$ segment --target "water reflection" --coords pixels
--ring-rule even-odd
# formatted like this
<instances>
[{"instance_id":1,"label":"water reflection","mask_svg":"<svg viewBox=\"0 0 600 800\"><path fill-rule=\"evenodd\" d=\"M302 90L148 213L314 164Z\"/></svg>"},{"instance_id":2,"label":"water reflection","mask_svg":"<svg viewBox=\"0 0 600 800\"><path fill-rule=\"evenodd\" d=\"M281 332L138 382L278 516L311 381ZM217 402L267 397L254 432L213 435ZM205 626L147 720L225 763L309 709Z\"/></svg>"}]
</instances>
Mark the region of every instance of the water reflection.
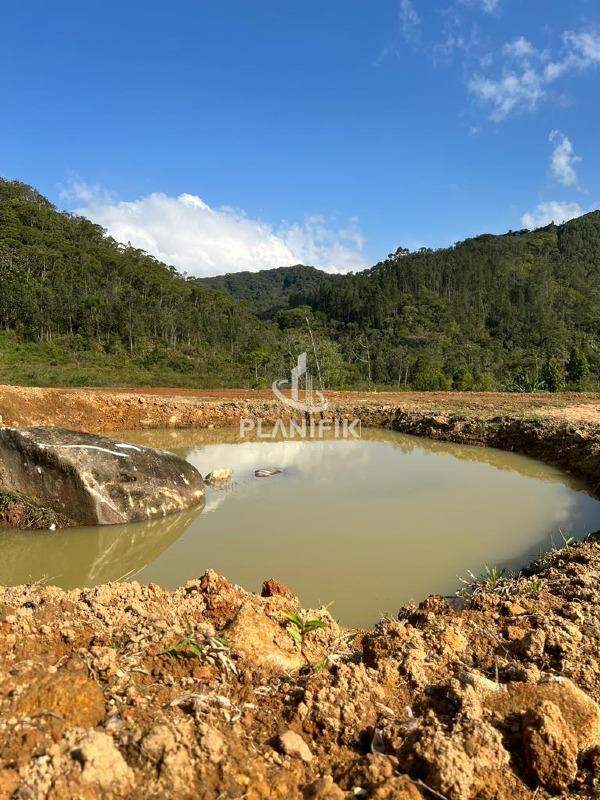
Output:
<instances>
[{"instance_id":1,"label":"water reflection","mask_svg":"<svg viewBox=\"0 0 600 800\"><path fill-rule=\"evenodd\" d=\"M163 518L123 525L86 527L56 531L0 531L0 584L8 585L31 581L41 580L67 588L89 586L130 577L155 560L182 535L202 510L202 506Z\"/></svg>"},{"instance_id":2,"label":"water reflection","mask_svg":"<svg viewBox=\"0 0 600 800\"><path fill-rule=\"evenodd\" d=\"M66 588L128 577L173 587L211 567L250 589L258 590L263 579L272 575L289 584L308 606L334 600L333 612L347 625L371 624L382 612L394 613L400 604L432 592L451 593L458 587L457 576L480 572L485 564L518 566L547 547L551 536L558 543L561 535L577 535L600 528L600 505L580 483L554 468L513 453L425 440L388 431L365 430L361 441L239 441L237 431L145 431L123 435L124 440L166 448L184 456L204 474L218 467L233 467L233 481L223 489L208 488L204 512L190 512L148 522L124 526L74 529L55 533L7 532L0 536L0 583L15 583L44 577ZM265 467L282 467L282 474L263 479L254 478L254 470Z\"/></svg>"}]
</instances>

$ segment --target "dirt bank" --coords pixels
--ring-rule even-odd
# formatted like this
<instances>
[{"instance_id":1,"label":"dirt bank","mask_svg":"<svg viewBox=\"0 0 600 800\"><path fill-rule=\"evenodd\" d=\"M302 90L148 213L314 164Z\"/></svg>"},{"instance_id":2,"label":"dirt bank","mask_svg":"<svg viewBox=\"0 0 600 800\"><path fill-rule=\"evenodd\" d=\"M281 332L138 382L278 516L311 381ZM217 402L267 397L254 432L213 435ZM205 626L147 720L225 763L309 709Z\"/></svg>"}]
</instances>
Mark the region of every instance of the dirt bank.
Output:
<instances>
[{"instance_id":1,"label":"dirt bank","mask_svg":"<svg viewBox=\"0 0 600 800\"><path fill-rule=\"evenodd\" d=\"M251 594L211 572L171 593L154 585L114 584L67 592L48 586L0 587L0 797L69 799L82 798L218 798L336 800L364 797L378 800L588 798L600 796L600 637L600 544L594 538L549 554L524 575L506 580L492 573L457 607L438 597L399 610L397 619L383 621L371 631L343 632L325 609L304 612L285 587L269 580L263 598ZM600 485L600 396L592 395L531 396L460 394L361 395L349 393L333 396L332 415L359 417L364 423L447 440L519 450L560 465L586 478L595 489ZM137 428L235 425L245 415L273 421L282 411L265 393L212 393L17 389L0 389L0 416L9 425L60 424L93 432Z\"/></svg>"},{"instance_id":2,"label":"dirt bank","mask_svg":"<svg viewBox=\"0 0 600 800\"><path fill-rule=\"evenodd\" d=\"M378 393L332 392L327 394L330 405L324 416L361 420L365 426L391 428L403 432L461 443L485 445L524 453L557 465L586 479L594 490L600 482L600 394L580 394L434 393ZM238 426L241 418L259 418L268 424L289 416L289 410L275 399L270 391L236 390L204 391L156 389L46 389L0 386L0 424L22 427L44 425L62 426L89 432L115 432L134 429Z\"/></svg>"},{"instance_id":3,"label":"dirt bank","mask_svg":"<svg viewBox=\"0 0 600 800\"><path fill-rule=\"evenodd\" d=\"M374 630L353 636L341 631L325 609L302 612L283 586L269 581L265 597L253 596L211 572L172 593L153 585L115 584L68 592L43 586L0 588L0 796L24 798L261 798L342 800L357 797L397 800L487 798L595 797L600 773L600 624L596 615L600 596L600 546L593 541L550 554L532 575L480 585L461 610L452 610L442 598L431 597L418 607L401 608L397 619L382 621Z\"/></svg>"}]
</instances>

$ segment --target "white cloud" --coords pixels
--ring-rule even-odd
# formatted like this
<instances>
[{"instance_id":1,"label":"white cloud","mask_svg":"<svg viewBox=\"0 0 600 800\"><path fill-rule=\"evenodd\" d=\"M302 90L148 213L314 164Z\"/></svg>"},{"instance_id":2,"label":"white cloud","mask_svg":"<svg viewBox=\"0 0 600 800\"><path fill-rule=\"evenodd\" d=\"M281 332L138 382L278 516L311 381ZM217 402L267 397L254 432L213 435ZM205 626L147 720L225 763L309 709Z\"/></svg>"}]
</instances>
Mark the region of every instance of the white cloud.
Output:
<instances>
[{"instance_id":1,"label":"white cloud","mask_svg":"<svg viewBox=\"0 0 600 800\"><path fill-rule=\"evenodd\" d=\"M537 55L537 51L529 41L522 36L521 36L512 42L505 44L503 48L504 54L516 60L521 60L528 59Z\"/></svg>"},{"instance_id":2,"label":"white cloud","mask_svg":"<svg viewBox=\"0 0 600 800\"><path fill-rule=\"evenodd\" d=\"M469 88L472 93L476 94L481 101L491 106L490 118L495 121L499 121L505 118L514 110L520 108L533 109L544 96L545 92L540 76L533 69L526 69L520 75L513 72L507 72L499 79L494 80L477 75L469 83Z\"/></svg>"},{"instance_id":3,"label":"white cloud","mask_svg":"<svg viewBox=\"0 0 600 800\"><path fill-rule=\"evenodd\" d=\"M60 196L78 213L101 225L117 240L140 248L169 264L196 276L207 276L243 270L254 271L265 268L305 263L333 271L346 271L364 266L367 260L363 252L364 238L357 227L355 219L344 226L332 227L321 216L311 216L298 223L282 223L275 229L267 223L247 217L244 212L227 206L212 208L196 195L185 193L175 197L160 193L153 193L133 201L120 201L100 187L91 187L80 181L73 181Z\"/></svg>"},{"instance_id":4,"label":"white cloud","mask_svg":"<svg viewBox=\"0 0 600 800\"><path fill-rule=\"evenodd\" d=\"M552 174L557 181L566 186L578 187L578 177L574 166L582 160L580 157L575 155L572 143L569 138L557 130L553 130L550 134L549 141L555 144L551 159L551 168Z\"/></svg>"},{"instance_id":5,"label":"white cloud","mask_svg":"<svg viewBox=\"0 0 600 800\"><path fill-rule=\"evenodd\" d=\"M600 31L588 32L580 32L566 31L562 37L562 49L558 57L552 57L547 51L539 51L526 39L522 36L504 46L502 52L506 59L499 76L491 77L478 74L473 76L469 82L469 89L481 102L490 107L490 118L495 121L499 121L507 117L512 111L534 110L541 100L547 97L552 84L566 75L584 71L600 64Z\"/></svg>"},{"instance_id":6,"label":"white cloud","mask_svg":"<svg viewBox=\"0 0 600 800\"><path fill-rule=\"evenodd\" d=\"M572 47L573 51L579 55L584 61L591 63L600 63L600 31L594 31L592 32L566 32L564 35L565 42Z\"/></svg>"},{"instance_id":7,"label":"white cloud","mask_svg":"<svg viewBox=\"0 0 600 800\"><path fill-rule=\"evenodd\" d=\"M521 221L524 228L533 229L547 226L553 222L559 224L579 216L584 212L577 202L570 202L549 201L540 203L533 211L523 214Z\"/></svg>"},{"instance_id":8,"label":"white cloud","mask_svg":"<svg viewBox=\"0 0 600 800\"><path fill-rule=\"evenodd\" d=\"M409 39L413 39L418 36L420 23L420 18L411 0L400 0L399 9L399 16L404 36Z\"/></svg>"},{"instance_id":9,"label":"white cloud","mask_svg":"<svg viewBox=\"0 0 600 800\"><path fill-rule=\"evenodd\" d=\"M490 14L494 12L498 9L500 4L500 0L460 0L463 5L470 6L476 6L480 8L486 13Z\"/></svg>"}]
</instances>

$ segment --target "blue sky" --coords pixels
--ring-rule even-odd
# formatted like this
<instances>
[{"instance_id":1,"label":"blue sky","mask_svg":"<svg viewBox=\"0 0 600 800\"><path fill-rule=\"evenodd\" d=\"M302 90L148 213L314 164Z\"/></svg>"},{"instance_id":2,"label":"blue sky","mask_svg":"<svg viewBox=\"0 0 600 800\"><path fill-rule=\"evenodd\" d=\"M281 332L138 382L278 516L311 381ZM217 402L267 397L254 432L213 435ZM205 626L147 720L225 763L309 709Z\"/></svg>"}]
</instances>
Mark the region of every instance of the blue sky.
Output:
<instances>
[{"instance_id":1,"label":"blue sky","mask_svg":"<svg viewBox=\"0 0 600 800\"><path fill-rule=\"evenodd\" d=\"M133 243L193 274L208 274L301 261L341 270L372 264L397 247L441 246L480 232L501 232L576 215L600 204L600 10L596 0L388 0L305 0L296 3L277 0L173 0L169 2L34 0L2 5L0 174L32 183L61 207L80 211L106 226L117 238Z\"/></svg>"}]
</instances>

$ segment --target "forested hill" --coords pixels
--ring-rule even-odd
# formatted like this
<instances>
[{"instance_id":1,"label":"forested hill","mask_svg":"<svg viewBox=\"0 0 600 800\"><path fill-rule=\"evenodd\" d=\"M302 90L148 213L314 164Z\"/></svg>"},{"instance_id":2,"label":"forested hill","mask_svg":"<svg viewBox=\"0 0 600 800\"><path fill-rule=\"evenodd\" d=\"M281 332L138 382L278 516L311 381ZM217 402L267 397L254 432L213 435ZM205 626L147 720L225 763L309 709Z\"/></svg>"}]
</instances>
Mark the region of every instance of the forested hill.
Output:
<instances>
[{"instance_id":1,"label":"forested hill","mask_svg":"<svg viewBox=\"0 0 600 800\"><path fill-rule=\"evenodd\" d=\"M246 271L199 279L200 283L208 288L226 292L237 299L246 301L251 309L258 315L271 315L280 309L288 306L290 298L299 293L306 293L315 289L327 275L322 271L310 266L298 265L262 270L258 272Z\"/></svg>"},{"instance_id":2,"label":"forested hill","mask_svg":"<svg viewBox=\"0 0 600 800\"><path fill-rule=\"evenodd\" d=\"M575 386L590 363L594 376L598 374L600 321L600 212L596 211L564 224L531 231L518 231L500 235L482 235L441 250L424 249L411 253L401 248L369 270L349 275L325 275L290 293L288 304L307 307L324 323L351 362L360 364L370 381L429 388L506 386L517 389L561 386L566 379ZM251 274L244 282L245 297L252 297ZM234 285L229 290L237 297Z\"/></svg>"},{"instance_id":3,"label":"forested hill","mask_svg":"<svg viewBox=\"0 0 600 800\"><path fill-rule=\"evenodd\" d=\"M23 183L0 180L0 381L47 384L265 385L288 374L300 352L318 353L324 387L497 388L527 389L596 386L600 375L600 213L595 212L560 226L470 239L447 249L408 252L401 249L371 269L354 275L329 275L310 267L297 266L202 280L186 277L140 250L116 242L90 220L57 211L42 195Z\"/></svg>"},{"instance_id":4,"label":"forested hill","mask_svg":"<svg viewBox=\"0 0 600 800\"><path fill-rule=\"evenodd\" d=\"M0 180L0 329L6 331L0 342L0 379L29 383L168 383L188 385L244 385L254 373L249 355L261 345L276 351L278 332L275 325L262 322L227 294L209 290L140 250L120 244L106 235L101 227L84 218L60 212L36 190L20 182Z\"/></svg>"}]
</instances>

